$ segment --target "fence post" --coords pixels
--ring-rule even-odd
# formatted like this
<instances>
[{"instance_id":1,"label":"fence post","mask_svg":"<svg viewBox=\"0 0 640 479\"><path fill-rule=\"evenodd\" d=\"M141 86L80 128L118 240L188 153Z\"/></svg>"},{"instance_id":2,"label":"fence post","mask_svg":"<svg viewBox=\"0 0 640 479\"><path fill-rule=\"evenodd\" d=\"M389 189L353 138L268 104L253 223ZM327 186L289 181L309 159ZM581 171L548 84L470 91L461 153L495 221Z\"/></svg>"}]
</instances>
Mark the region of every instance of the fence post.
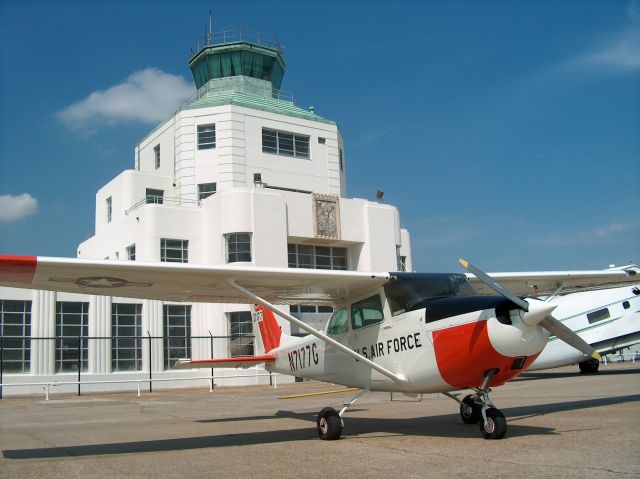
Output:
<instances>
[{"instance_id":1,"label":"fence post","mask_svg":"<svg viewBox=\"0 0 640 479\"><path fill-rule=\"evenodd\" d=\"M150 335L149 331L147 331L149 342L148 350L149 362L149 391L151 394L152 390L152 339Z\"/></svg>"},{"instance_id":2,"label":"fence post","mask_svg":"<svg viewBox=\"0 0 640 479\"><path fill-rule=\"evenodd\" d=\"M77 365L78 373L77 371L78 381L78 391L77 395L81 397L81 385L80 383L81 379L81 375L82 357L81 359L82 347L81 336L78 336L78 356Z\"/></svg>"},{"instance_id":3,"label":"fence post","mask_svg":"<svg viewBox=\"0 0 640 479\"><path fill-rule=\"evenodd\" d=\"M214 349L214 342L212 334L210 330L209 329L210 341L210 355L211 359L213 359ZM214 380L214 368L211 368L211 389L212 391L215 387Z\"/></svg>"}]
</instances>

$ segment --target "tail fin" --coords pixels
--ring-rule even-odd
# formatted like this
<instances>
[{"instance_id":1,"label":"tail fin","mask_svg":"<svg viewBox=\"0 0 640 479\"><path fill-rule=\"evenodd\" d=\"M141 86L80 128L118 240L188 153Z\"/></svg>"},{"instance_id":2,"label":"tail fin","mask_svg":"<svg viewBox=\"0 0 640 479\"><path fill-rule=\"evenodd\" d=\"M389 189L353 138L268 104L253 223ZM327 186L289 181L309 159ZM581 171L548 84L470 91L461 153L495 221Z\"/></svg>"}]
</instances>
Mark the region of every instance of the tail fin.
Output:
<instances>
[{"instance_id":1,"label":"tail fin","mask_svg":"<svg viewBox=\"0 0 640 479\"><path fill-rule=\"evenodd\" d=\"M280 345L282 334L281 328L277 322L274 313L260 305L254 305L255 315L255 320L258 324L265 352L266 354Z\"/></svg>"}]
</instances>

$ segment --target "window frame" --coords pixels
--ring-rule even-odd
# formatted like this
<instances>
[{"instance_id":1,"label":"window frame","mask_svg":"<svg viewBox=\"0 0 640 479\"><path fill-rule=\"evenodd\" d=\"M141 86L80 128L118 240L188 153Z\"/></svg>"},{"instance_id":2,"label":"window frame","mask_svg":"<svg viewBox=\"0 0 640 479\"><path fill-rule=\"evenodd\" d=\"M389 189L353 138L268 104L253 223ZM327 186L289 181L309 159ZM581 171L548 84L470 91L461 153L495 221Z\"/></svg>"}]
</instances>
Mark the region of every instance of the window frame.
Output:
<instances>
[{"instance_id":1,"label":"window frame","mask_svg":"<svg viewBox=\"0 0 640 479\"><path fill-rule=\"evenodd\" d=\"M350 325L349 310L345 307L341 307L336 309L333 313L327 324L326 333L330 335L335 335L348 333L350 329ZM344 313L344 318L337 316L341 313ZM340 319L340 324L337 324Z\"/></svg>"},{"instance_id":2,"label":"window frame","mask_svg":"<svg viewBox=\"0 0 640 479\"><path fill-rule=\"evenodd\" d=\"M229 348L229 357L254 356L255 352L255 334L253 328L253 319L250 311L236 311L227 313L227 320L229 335L229 340L228 344ZM250 328L250 332L245 330Z\"/></svg>"},{"instance_id":3,"label":"window frame","mask_svg":"<svg viewBox=\"0 0 640 479\"><path fill-rule=\"evenodd\" d=\"M609 308L605 307L591 312L586 314L587 320L590 324L592 324L609 319L611 316Z\"/></svg>"},{"instance_id":4,"label":"window frame","mask_svg":"<svg viewBox=\"0 0 640 479\"><path fill-rule=\"evenodd\" d=\"M111 372L142 371L142 304L138 303L112 303L111 324L112 339L111 340ZM122 357L124 351L133 351L133 358ZM125 335L120 333L126 329L132 329L134 334ZM133 317L133 324L126 324L124 319ZM133 306L133 312L126 310L126 309ZM125 311L119 311L122 307Z\"/></svg>"},{"instance_id":5,"label":"window frame","mask_svg":"<svg viewBox=\"0 0 640 479\"><path fill-rule=\"evenodd\" d=\"M77 365L79 361L81 370L83 372L88 370L88 332L89 302L63 301L56 301L55 325L56 329L55 364L55 373L59 373L78 372ZM76 305L80 305L80 311L65 311L66 308L71 308ZM72 319L79 319L79 322L73 322ZM80 349L80 357L76 354ZM73 334L68 334L70 329ZM78 318L74 318L77 314Z\"/></svg>"},{"instance_id":6,"label":"window frame","mask_svg":"<svg viewBox=\"0 0 640 479\"><path fill-rule=\"evenodd\" d=\"M385 318L384 307L380 294L376 294L364 298L351 304L350 309L351 327L353 331L360 329L369 327L383 322ZM367 318L367 313L365 311L371 312L372 311L379 312L380 317L371 317ZM365 306L372 306L372 301L376 302L375 306L380 306L373 308ZM360 313L360 323L357 322L357 313ZM374 315L368 314L371 316L376 316Z\"/></svg>"},{"instance_id":7,"label":"window frame","mask_svg":"<svg viewBox=\"0 0 640 479\"><path fill-rule=\"evenodd\" d=\"M349 270L349 255L347 247L299 244L295 243L289 243L287 248L288 258L288 268L316 269L337 270L345 271ZM324 261L319 262L318 259L328 259Z\"/></svg>"},{"instance_id":8,"label":"window frame","mask_svg":"<svg viewBox=\"0 0 640 479\"><path fill-rule=\"evenodd\" d=\"M153 150L154 154L154 162L155 170L159 169L161 165L161 150L159 142L158 144L154 146Z\"/></svg>"},{"instance_id":9,"label":"window frame","mask_svg":"<svg viewBox=\"0 0 640 479\"><path fill-rule=\"evenodd\" d=\"M135 261L136 259L136 245L135 243L126 247L127 257L128 261Z\"/></svg>"},{"instance_id":10,"label":"window frame","mask_svg":"<svg viewBox=\"0 0 640 479\"><path fill-rule=\"evenodd\" d=\"M166 238L161 238L160 243L160 262L179 263L189 263L189 240ZM171 251L179 251L180 255L170 256L166 254ZM169 245L170 242L174 243L173 245Z\"/></svg>"},{"instance_id":11,"label":"window frame","mask_svg":"<svg viewBox=\"0 0 640 479\"><path fill-rule=\"evenodd\" d=\"M157 189L153 188L145 188L145 204L163 204L164 200L164 190Z\"/></svg>"},{"instance_id":12,"label":"window frame","mask_svg":"<svg viewBox=\"0 0 640 479\"><path fill-rule=\"evenodd\" d=\"M226 263L239 263L243 262L248 263L252 262L253 255L252 254L252 234L248 232L238 232L236 233L231 233L225 234L225 257ZM245 245L248 244L248 251L244 250L239 250L239 245ZM246 235L249 241L239 241L239 237ZM246 256L242 257L239 255L249 255L247 260Z\"/></svg>"},{"instance_id":13,"label":"window frame","mask_svg":"<svg viewBox=\"0 0 640 479\"><path fill-rule=\"evenodd\" d=\"M310 159L310 136L302 134L262 127L262 152L264 153L295 158L306 159Z\"/></svg>"},{"instance_id":14,"label":"window frame","mask_svg":"<svg viewBox=\"0 0 640 479\"><path fill-rule=\"evenodd\" d=\"M196 142L198 150L202 150L215 149L217 140L216 135L216 123L207 124L197 125L197 140ZM212 133L212 138L207 138L206 135ZM205 129L209 127L213 127L210 131ZM208 141L202 141L204 140L210 140Z\"/></svg>"},{"instance_id":15,"label":"window frame","mask_svg":"<svg viewBox=\"0 0 640 479\"><path fill-rule=\"evenodd\" d=\"M106 198L106 203L107 223L111 223L112 219L112 196L108 196L110 197Z\"/></svg>"},{"instance_id":16,"label":"window frame","mask_svg":"<svg viewBox=\"0 0 640 479\"><path fill-rule=\"evenodd\" d=\"M192 305L165 304L163 307L163 361L165 370L170 370L178 359L191 358L192 345L191 344L191 325ZM182 323L173 323L170 318L182 318ZM181 335L170 334L180 329L184 330Z\"/></svg>"},{"instance_id":17,"label":"window frame","mask_svg":"<svg viewBox=\"0 0 640 479\"><path fill-rule=\"evenodd\" d=\"M32 301L28 300L18 300L0 299L0 335L3 339L3 371L6 373L29 373L31 365L31 323ZM21 334L7 334L7 330L18 332L18 328Z\"/></svg>"},{"instance_id":18,"label":"window frame","mask_svg":"<svg viewBox=\"0 0 640 479\"><path fill-rule=\"evenodd\" d=\"M212 182L210 183L201 183L197 185L198 189L198 200L201 201L217 193L217 184L216 182ZM204 192L202 187L212 187L212 189L206 190L204 190Z\"/></svg>"}]
</instances>

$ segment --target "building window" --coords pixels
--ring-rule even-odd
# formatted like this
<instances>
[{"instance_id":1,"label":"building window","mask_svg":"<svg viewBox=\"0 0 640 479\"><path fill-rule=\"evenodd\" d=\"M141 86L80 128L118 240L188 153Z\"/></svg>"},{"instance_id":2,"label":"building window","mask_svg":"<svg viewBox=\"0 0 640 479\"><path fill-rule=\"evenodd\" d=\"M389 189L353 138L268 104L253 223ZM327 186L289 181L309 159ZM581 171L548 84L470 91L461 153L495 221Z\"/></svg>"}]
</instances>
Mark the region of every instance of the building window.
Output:
<instances>
[{"instance_id":1,"label":"building window","mask_svg":"<svg viewBox=\"0 0 640 479\"><path fill-rule=\"evenodd\" d=\"M263 152L300 158L309 158L309 136L273 130L262 128L262 145Z\"/></svg>"},{"instance_id":2,"label":"building window","mask_svg":"<svg viewBox=\"0 0 640 479\"><path fill-rule=\"evenodd\" d=\"M226 257L227 263L242 262L251 262L251 235L248 233L233 233L231 234L225 235L226 239Z\"/></svg>"},{"instance_id":3,"label":"building window","mask_svg":"<svg viewBox=\"0 0 640 479\"><path fill-rule=\"evenodd\" d=\"M587 314L587 319L590 324L604 320L609 318L610 314L608 308L604 308Z\"/></svg>"},{"instance_id":4,"label":"building window","mask_svg":"<svg viewBox=\"0 0 640 479\"><path fill-rule=\"evenodd\" d=\"M108 197L106 200L106 209L107 219L107 223L110 223L112 220L112 197Z\"/></svg>"},{"instance_id":5,"label":"building window","mask_svg":"<svg viewBox=\"0 0 640 479\"><path fill-rule=\"evenodd\" d=\"M397 271L401 272L405 272L406 270L406 263L407 257L400 254L400 247L396 247L397 257Z\"/></svg>"},{"instance_id":6,"label":"building window","mask_svg":"<svg viewBox=\"0 0 640 479\"><path fill-rule=\"evenodd\" d=\"M163 239L161 241L161 262L171 262L188 263L188 240Z\"/></svg>"},{"instance_id":7,"label":"building window","mask_svg":"<svg viewBox=\"0 0 640 479\"><path fill-rule=\"evenodd\" d=\"M333 312L333 308L330 306L302 305L290 305L290 311L291 315L318 330L323 330L328 320L331 316ZM300 329L296 324L291 324L291 335L304 335L308 333Z\"/></svg>"},{"instance_id":8,"label":"building window","mask_svg":"<svg viewBox=\"0 0 640 479\"><path fill-rule=\"evenodd\" d=\"M288 244L288 267L293 268L327 269L338 270L348 270L347 255L347 248L308 245Z\"/></svg>"},{"instance_id":9,"label":"building window","mask_svg":"<svg viewBox=\"0 0 640 479\"><path fill-rule=\"evenodd\" d=\"M83 302L56 302L56 344L55 371L59 373L64 372L77 372L79 366L81 371L86 371L88 364L88 313L89 303Z\"/></svg>"},{"instance_id":10,"label":"building window","mask_svg":"<svg viewBox=\"0 0 640 479\"><path fill-rule=\"evenodd\" d=\"M0 336L3 342L2 360L3 362L3 371L10 373L29 373L30 369L30 339L31 333L30 329L31 317L31 301L11 300L0 300Z\"/></svg>"},{"instance_id":11,"label":"building window","mask_svg":"<svg viewBox=\"0 0 640 479\"><path fill-rule=\"evenodd\" d=\"M146 203L149 204L163 204L163 201L164 191L162 190L146 188Z\"/></svg>"},{"instance_id":12,"label":"building window","mask_svg":"<svg viewBox=\"0 0 640 479\"><path fill-rule=\"evenodd\" d=\"M161 161L160 158L160 144L159 144L155 146L153 150L154 152L154 158L155 168L156 170L160 168Z\"/></svg>"},{"instance_id":13,"label":"building window","mask_svg":"<svg viewBox=\"0 0 640 479\"><path fill-rule=\"evenodd\" d=\"M209 124L207 125L200 125L197 127L198 141L198 150L211 149L216 148L216 133L215 124Z\"/></svg>"},{"instance_id":14,"label":"building window","mask_svg":"<svg viewBox=\"0 0 640 479\"><path fill-rule=\"evenodd\" d=\"M343 150L341 149L339 149L339 167L341 172L345 171L344 170L343 161Z\"/></svg>"},{"instance_id":15,"label":"building window","mask_svg":"<svg viewBox=\"0 0 640 479\"><path fill-rule=\"evenodd\" d=\"M127 254L127 259L130 261L135 261L136 259L136 246L134 243L126 248Z\"/></svg>"},{"instance_id":16,"label":"building window","mask_svg":"<svg viewBox=\"0 0 640 479\"><path fill-rule=\"evenodd\" d=\"M177 360L191 357L191 327L190 323L191 317L191 305L166 305L163 307L164 329L164 365L165 369L171 369Z\"/></svg>"},{"instance_id":17,"label":"building window","mask_svg":"<svg viewBox=\"0 0 640 479\"><path fill-rule=\"evenodd\" d=\"M142 304L136 304L112 303L112 372L127 371L137 371L142 369L142 341L141 316Z\"/></svg>"},{"instance_id":18,"label":"building window","mask_svg":"<svg viewBox=\"0 0 640 479\"><path fill-rule=\"evenodd\" d=\"M321 144L326 144L326 138L322 137L318 137L318 143Z\"/></svg>"},{"instance_id":19,"label":"building window","mask_svg":"<svg viewBox=\"0 0 640 479\"><path fill-rule=\"evenodd\" d=\"M202 200L216 193L216 183L206 183L202 184L198 184L198 200Z\"/></svg>"},{"instance_id":20,"label":"building window","mask_svg":"<svg viewBox=\"0 0 640 479\"><path fill-rule=\"evenodd\" d=\"M254 342L252 316L249 311L236 312L228 313L229 327L229 357L248 356L254 356Z\"/></svg>"}]
</instances>

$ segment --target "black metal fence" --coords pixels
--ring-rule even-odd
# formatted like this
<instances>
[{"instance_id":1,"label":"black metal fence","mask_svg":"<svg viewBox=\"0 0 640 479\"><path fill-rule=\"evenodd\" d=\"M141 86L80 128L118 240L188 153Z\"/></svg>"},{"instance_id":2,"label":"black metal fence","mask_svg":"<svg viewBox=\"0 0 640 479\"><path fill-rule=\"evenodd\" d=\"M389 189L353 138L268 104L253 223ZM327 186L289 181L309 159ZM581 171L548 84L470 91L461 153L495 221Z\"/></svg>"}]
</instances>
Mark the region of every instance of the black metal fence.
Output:
<instances>
[{"instance_id":1,"label":"black metal fence","mask_svg":"<svg viewBox=\"0 0 640 479\"><path fill-rule=\"evenodd\" d=\"M214 369L188 370L175 370L171 368L178 359L186 358L199 359L250 356L254 354L254 335L218 336L152 336L148 334L141 336L120 336L106 337L72 336L39 337L9 336L0 337L0 400L7 388L21 386L33 394L34 388L29 389L27 385L66 385L64 392L70 393L70 384L76 385L76 394L81 395L83 391L115 391L137 387L139 391L141 382L146 385L145 390L153 392L154 382L163 381L163 388L179 387L170 383L172 377L177 381L202 378L206 375L210 377L211 387L215 386ZM219 373L218 381L231 376ZM250 373L234 377L251 377Z\"/></svg>"}]
</instances>

